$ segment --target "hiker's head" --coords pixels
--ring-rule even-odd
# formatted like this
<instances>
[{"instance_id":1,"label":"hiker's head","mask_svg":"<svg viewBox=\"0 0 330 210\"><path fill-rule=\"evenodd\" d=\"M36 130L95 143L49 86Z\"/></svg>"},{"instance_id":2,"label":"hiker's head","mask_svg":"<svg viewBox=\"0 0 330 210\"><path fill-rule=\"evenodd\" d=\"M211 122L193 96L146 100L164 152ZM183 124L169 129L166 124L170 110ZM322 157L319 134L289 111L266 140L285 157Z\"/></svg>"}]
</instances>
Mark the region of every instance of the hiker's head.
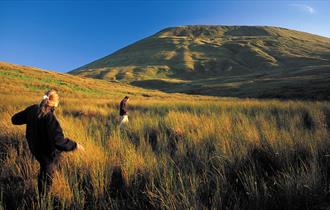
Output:
<instances>
[{"instance_id":1,"label":"hiker's head","mask_svg":"<svg viewBox=\"0 0 330 210\"><path fill-rule=\"evenodd\" d=\"M52 89L48 91L44 94L44 95L40 104L39 113L39 117L45 116L48 112L55 109L55 107L57 107L59 103L59 97L56 91Z\"/></svg>"},{"instance_id":2,"label":"hiker's head","mask_svg":"<svg viewBox=\"0 0 330 210\"><path fill-rule=\"evenodd\" d=\"M127 95L126 97L125 95L124 100L129 101L129 97Z\"/></svg>"},{"instance_id":3,"label":"hiker's head","mask_svg":"<svg viewBox=\"0 0 330 210\"><path fill-rule=\"evenodd\" d=\"M59 97L56 91L52 89L48 91L47 91L43 97L43 100L47 106L52 107L57 107L59 103Z\"/></svg>"}]
</instances>

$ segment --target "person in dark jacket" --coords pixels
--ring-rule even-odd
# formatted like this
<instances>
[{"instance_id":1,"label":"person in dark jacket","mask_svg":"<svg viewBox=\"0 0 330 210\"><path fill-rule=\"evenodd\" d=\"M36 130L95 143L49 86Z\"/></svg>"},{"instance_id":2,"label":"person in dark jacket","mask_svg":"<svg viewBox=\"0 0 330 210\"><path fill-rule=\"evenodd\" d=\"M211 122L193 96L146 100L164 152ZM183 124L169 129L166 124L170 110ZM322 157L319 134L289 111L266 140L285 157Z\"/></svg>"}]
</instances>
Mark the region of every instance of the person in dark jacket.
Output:
<instances>
[{"instance_id":1,"label":"person in dark jacket","mask_svg":"<svg viewBox=\"0 0 330 210\"><path fill-rule=\"evenodd\" d=\"M54 171L56 167L59 156L62 151L73 151L78 149L85 150L82 146L71 140L64 137L62 129L54 114L54 109L58 106L59 100L59 96L55 90L51 90L46 92L40 104L31 105L24 110L12 116L12 123L15 125L22 125L26 124L26 137L30 151L39 163L40 165L40 172L38 178L38 189L40 194L43 195L47 193L51 187Z\"/></svg>"},{"instance_id":2,"label":"person in dark jacket","mask_svg":"<svg viewBox=\"0 0 330 210\"><path fill-rule=\"evenodd\" d=\"M127 102L129 101L129 97L127 96L125 96L123 100L120 103L120 110L119 115L120 113L121 121L119 127L121 127L125 124L127 124L129 120L128 119L128 115Z\"/></svg>"}]
</instances>

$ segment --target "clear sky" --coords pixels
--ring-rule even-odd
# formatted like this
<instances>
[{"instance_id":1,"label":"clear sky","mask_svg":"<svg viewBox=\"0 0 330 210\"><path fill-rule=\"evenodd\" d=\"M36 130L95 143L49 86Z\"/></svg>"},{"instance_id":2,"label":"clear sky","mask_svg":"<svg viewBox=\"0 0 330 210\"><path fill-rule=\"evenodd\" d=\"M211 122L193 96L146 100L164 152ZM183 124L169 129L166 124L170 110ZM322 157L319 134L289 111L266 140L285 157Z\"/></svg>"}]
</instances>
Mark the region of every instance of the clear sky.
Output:
<instances>
[{"instance_id":1,"label":"clear sky","mask_svg":"<svg viewBox=\"0 0 330 210\"><path fill-rule=\"evenodd\" d=\"M69 71L102 57L111 54L117 50L143 38L151 35L164 28L172 26L201 24L224 25L265 25L285 27L330 37L330 1L317 1L313 0L301 1L249 1L245 0L219 1L175 0L135 1L108 1L102 0L86 1L71 0L35 1L18 1L12 0L8 1L0 0L0 61L37 67L45 69L63 72Z\"/></svg>"}]
</instances>

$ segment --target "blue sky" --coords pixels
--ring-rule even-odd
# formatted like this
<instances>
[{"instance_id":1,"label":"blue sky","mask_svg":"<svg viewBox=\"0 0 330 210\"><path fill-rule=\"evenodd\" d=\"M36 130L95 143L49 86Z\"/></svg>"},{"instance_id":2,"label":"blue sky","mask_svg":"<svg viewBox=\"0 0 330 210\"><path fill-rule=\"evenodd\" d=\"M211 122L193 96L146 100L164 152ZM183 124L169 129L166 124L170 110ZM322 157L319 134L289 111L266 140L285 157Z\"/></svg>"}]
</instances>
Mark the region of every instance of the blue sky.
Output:
<instances>
[{"instance_id":1,"label":"blue sky","mask_svg":"<svg viewBox=\"0 0 330 210\"><path fill-rule=\"evenodd\" d=\"M152 1L114 1L96 0L92 1L64 0L45 1L40 0L28 1L2 1L0 3L0 61L4 61L19 64L37 67L45 69L63 72L69 71L109 54L138 40L151 35L164 28L172 26L201 24L224 25L264 25L279 26L308 32L324 36L330 37L330 1L316 1L312 0L306 1L249 1L245 0L219 1L208 1L186 0L176 1L172 0Z\"/></svg>"}]
</instances>

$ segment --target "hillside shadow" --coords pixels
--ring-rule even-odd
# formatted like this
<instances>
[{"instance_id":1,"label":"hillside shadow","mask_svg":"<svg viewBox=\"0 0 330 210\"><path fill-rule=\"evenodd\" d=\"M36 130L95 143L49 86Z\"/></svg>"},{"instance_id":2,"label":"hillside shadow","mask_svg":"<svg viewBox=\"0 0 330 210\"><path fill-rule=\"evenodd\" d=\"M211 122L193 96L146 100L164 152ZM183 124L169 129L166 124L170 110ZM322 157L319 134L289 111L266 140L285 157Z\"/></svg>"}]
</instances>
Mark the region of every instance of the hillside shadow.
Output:
<instances>
[{"instance_id":1,"label":"hillside shadow","mask_svg":"<svg viewBox=\"0 0 330 210\"><path fill-rule=\"evenodd\" d=\"M268 80L249 78L256 81L250 83L236 77L229 77L218 81L217 85L213 86L214 80L209 85L209 81L193 82L178 83L155 79L153 80L143 80L131 82L130 84L147 89L158 90L168 93L181 93L195 95L217 96L222 97L252 98L259 99L279 99L288 100L292 99L305 100L330 100L330 86L328 85L326 80L321 81L317 78L312 84L310 79L306 78L296 79L292 77L274 78L268 77ZM237 86L231 86L232 83L241 83ZM265 78L265 75L261 76Z\"/></svg>"},{"instance_id":2,"label":"hillside shadow","mask_svg":"<svg viewBox=\"0 0 330 210\"><path fill-rule=\"evenodd\" d=\"M141 87L147 89L156 90L154 89L159 90L166 92L171 92L170 89L173 89L181 87L181 85L180 83L170 82L164 80L158 79L154 79L152 80L140 80L131 82L130 84L136 86Z\"/></svg>"}]
</instances>

